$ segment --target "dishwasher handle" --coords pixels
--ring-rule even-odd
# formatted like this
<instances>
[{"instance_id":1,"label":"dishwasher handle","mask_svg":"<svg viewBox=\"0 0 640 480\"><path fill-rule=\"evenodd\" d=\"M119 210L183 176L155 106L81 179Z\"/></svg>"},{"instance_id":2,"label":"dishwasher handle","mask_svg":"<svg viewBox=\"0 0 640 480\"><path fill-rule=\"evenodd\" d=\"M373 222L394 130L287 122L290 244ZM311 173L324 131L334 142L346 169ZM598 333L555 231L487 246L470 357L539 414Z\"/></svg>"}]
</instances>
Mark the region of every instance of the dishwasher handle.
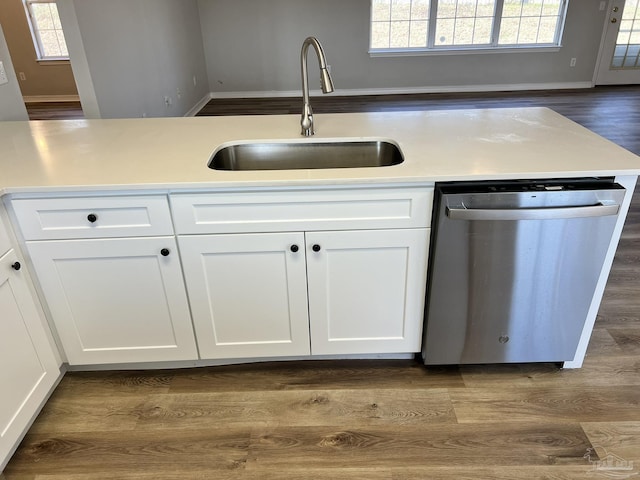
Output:
<instances>
[{"instance_id":1,"label":"dishwasher handle","mask_svg":"<svg viewBox=\"0 0 640 480\"><path fill-rule=\"evenodd\" d=\"M446 215L453 220L538 220L609 216L618 214L620 207L618 204L597 204L597 205L562 207L528 208L496 209L476 209L463 207L446 207Z\"/></svg>"}]
</instances>

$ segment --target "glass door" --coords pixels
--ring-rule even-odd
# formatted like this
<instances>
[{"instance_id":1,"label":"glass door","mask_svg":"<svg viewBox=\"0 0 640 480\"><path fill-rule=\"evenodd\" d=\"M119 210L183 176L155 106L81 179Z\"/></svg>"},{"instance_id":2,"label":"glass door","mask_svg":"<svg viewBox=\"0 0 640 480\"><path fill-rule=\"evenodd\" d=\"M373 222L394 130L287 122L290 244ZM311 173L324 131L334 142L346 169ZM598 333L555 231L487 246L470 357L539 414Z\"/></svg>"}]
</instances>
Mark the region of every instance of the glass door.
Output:
<instances>
[{"instance_id":1,"label":"glass door","mask_svg":"<svg viewBox=\"0 0 640 480\"><path fill-rule=\"evenodd\" d=\"M596 74L596 84L633 84L640 83L640 0L612 0L609 5L605 35L600 54L599 65Z\"/></svg>"}]
</instances>

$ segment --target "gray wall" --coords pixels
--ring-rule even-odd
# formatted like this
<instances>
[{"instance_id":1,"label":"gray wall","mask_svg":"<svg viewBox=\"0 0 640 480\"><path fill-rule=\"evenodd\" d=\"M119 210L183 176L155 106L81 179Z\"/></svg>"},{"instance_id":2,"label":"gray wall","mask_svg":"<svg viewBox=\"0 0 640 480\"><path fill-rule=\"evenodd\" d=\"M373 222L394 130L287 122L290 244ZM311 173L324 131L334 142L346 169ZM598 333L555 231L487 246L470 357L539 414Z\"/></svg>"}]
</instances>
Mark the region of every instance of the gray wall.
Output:
<instances>
[{"instance_id":1,"label":"gray wall","mask_svg":"<svg viewBox=\"0 0 640 480\"><path fill-rule=\"evenodd\" d=\"M399 91L462 90L478 86L537 85L547 87L592 82L606 12L599 11L600 0L570 0L562 47L559 52L535 53L503 53L371 58L368 53L370 1L363 0L198 0L210 88L212 92L269 91L291 91L300 89L299 59L301 43L307 35L316 35L323 45L337 90L380 90ZM310 71L312 88L318 89L317 68L314 64ZM570 57L577 57L577 67L569 67Z\"/></svg>"},{"instance_id":2,"label":"gray wall","mask_svg":"<svg viewBox=\"0 0 640 480\"><path fill-rule=\"evenodd\" d=\"M209 91L206 73L197 0L73 0L78 29L86 59L85 74L80 77L92 82L101 118L182 116L198 103ZM75 61L73 46L69 45L72 65ZM166 107L164 97L170 97L173 105ZM81 100L83 96L81 80L77 78ZM61 19L66 32L65 20L69 20L69 15ZM195 75L197 86L192 82Z\"/></svg>"},{"instance_id":3,"label":"gray wall","mask_svg":"<svg viewBox=\"0 0 640 480\"><path fill-rule=\"evenodd\" d=\"M1 25L0 26L0 61L2 61L8 79L8 83L0 85L0 121L15 120L28 120L28 115L22 97L21 93L12 63L8 48Z\"/></svg>"}]
</instances>

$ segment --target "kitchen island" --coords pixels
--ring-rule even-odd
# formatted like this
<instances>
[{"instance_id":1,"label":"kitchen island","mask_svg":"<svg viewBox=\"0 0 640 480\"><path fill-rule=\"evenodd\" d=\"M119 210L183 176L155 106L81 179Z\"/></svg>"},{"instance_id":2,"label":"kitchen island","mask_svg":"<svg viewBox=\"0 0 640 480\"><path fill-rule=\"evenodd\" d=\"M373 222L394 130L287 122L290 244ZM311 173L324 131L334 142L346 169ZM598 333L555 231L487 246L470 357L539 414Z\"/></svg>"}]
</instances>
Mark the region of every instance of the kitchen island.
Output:
<instances>
[{"instance_id":1,"label":"kitchen island","mask_svg":"<svg viewBox=\"0 0 640 480\"><path fill-rule=\"evenodd\" d=\"M49 326L41 322L55 355L58 348L64 368L120 368L204 365L275 358L393 354L413 355L420 347L433 185L441 181L614 177L627 191L575 358L564 366L580 367L640 167L640 158L546 108L317 115L315 138L299 138L297 115L169 119L86 120L39 122L5 122L0 127L5 152L0 160L0 189L17 238L10 240L11 252L35 274L34 280ZM400 165L372 168L269 171L215 171L206 166L216 149L235 142L258 141L292 142L355 141L374 138L397 143L405 159ZM347 277L354 270L370 294L358 299ZM264 328L251 323L256 318L265 318ZM110 295L99 297L108 285ZM133 327L130 318L143 319ZM234 294L244 286L243 298ZM223 307L212 312L212 303ZM370 298L379 299L372 309Z\"/></svg>"}]
</instances>

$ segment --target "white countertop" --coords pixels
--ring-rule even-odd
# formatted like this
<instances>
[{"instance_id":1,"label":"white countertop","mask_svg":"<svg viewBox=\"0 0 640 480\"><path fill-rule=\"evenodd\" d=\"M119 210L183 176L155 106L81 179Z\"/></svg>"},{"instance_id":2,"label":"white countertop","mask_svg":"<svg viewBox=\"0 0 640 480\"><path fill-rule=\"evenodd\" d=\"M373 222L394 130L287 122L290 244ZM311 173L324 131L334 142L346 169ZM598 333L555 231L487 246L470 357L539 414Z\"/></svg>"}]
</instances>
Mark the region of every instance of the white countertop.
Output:
<instances>
[{"instance_id":1,"label":"white countertop","mask_svg":"<svg viewBox=\"0 0 640 480\"><path fill-rule=\"evenodd\" d=\"M436 181L587 176L640 175L640 158L583 127L546 108L421 111L379 113L315 114L316 135L308 139L299 136L299 115L49 121L19 122L0 122L0 193L151 188L173 189L265 186L432 182ZM207 167L208 160L219 146L229 142L253 140L294 141L312 141L358 139L364 138L388 139L398 143L404 155L404 163L391 167L273 171L215 171Z\"/></svg>"}]
</instances>

